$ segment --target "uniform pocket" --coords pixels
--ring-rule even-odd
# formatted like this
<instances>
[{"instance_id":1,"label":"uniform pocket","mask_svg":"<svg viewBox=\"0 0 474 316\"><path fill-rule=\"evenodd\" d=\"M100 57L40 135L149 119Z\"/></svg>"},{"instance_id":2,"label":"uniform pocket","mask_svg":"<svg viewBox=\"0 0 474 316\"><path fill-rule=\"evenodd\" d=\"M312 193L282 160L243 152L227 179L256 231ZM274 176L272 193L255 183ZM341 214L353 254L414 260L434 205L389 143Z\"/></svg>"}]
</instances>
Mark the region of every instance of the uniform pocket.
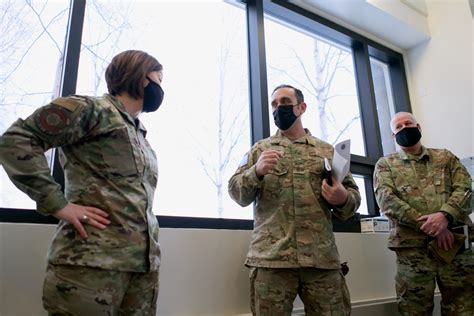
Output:
<instances>
[{"instance_id":1,"label":"uniform pocket","mask_svg":"<svg viewBox=\"0 0 474 316\"><path fill-rule=\"evenodd\" d=\"M443 175L435 175L434 179L433 179L436 191L436 193L440 194L444 193L448 191L445 180Z\"/></svg>"},{"instance_id":2,"label":"uniform pocket","mask_svg":"<svg viewBox=\"0 0 474 316\"><path fill-rule=\"evenodd\" d=\"M76 272L71 272L69 266L57 266L49 265L43 288L43 300L44 308L49 312L53 314L70 315L113 315L113 300L111 294L103 291L87 288L81 285L70 277ZM95 276L84 274L74 276L80 278L92 278ZM77 270L75 266L71 268Z\"/></svg>"},{"instance_id":3,"label":"uniform pocket","mask_svg":"<svg viewBox=\"0 0 474 316\"><path fill-rule=\"evenodd\" d=\"M319 156L315 157L311 157L312 159L307 163L309 175L311 185L314 192L320 192L323 179L325 175L324 165L323 158Z\"/></svg>"},{"instance_id":4,"label":"uniform pocket","mask_svg":"<svg viewBox=\"0 0 474 316\"><path fill-rule=\"evenodd\" d=\"M399 299L404 297L405 296L408 289L408 285L406 281L399 276L397 275L395 278L396 286L396 290L397 296Z\"/></svg>"},{"instance_id":5,"label":"uniform pocket","mask_svg":"<svg viewBox=\"0 0 474 316\"><path fill-rule=\"evenodd\" d=\"M310 156L311 159L308 161L307 166L310 173L319 174L319 175L323 174L324 170L324 158L320 156Z\"/></svg>"},{"instance_id":6,"label":"uniform pocket","mask_svg":"<svg viewBox=\"0 0 474 316\"><path fill-rule=\"evenodd\" d=\"M445 165L440 165L442 166L435 166L434 171L433 179L437 194L446 193L444 192L449 193L451 190L451 180L449 172L445 172L446 170Z\"/></svg>"},{"instance_id":7,"label":"uniform pocket","mask_svg":"<svg viewBox=\"0 0 474 316\"><path fill-rule=\"evenodd\" d=\"M309 179L310 188L315 198L323 209L330 209L331 207L327 201L324 198L321 193L322 189L322 182L326 176L326 172L324 166L324 162L323 157L318 155L316 156L312 155L314 156L310 156L310 159L307 164Z\"/></svg>"},{"instance_id":8,"label":"uniform pocket","mask_svg":"<svg viewBox=\"0 0 474 316\"><path fill-rule=\"evenodd\" d=\"M452 189L450 181L450 177L444 173L444 169L440 168L435 168L435 173L433 177L433 182L439 203L443 204L447 202L451 194Z\"/></svg>"},{"instance_id":9,"label":"uniform pocket","mask_svg":"<svg viewBox=\"0 0 474 316\"><path fill-rule=\"evenodd\" d=\"M133 148L128 134L127 127L114 130L103 137L102 142L103 142L101 151L103 159L106 165L106 172L112 176L129 176L137 174L138 172L134 156Z\"/></svg>"},{"instance_id":10,"label":"uniform pocket","mask_svg":"<svg viewBox=\"0 0 474 316\"><path fill-rule=\"evenodd\" d=\"M276 286L272 286L272 285L265 282L255 281L255 286L256 294L260 299L261 300L274 302L281 303L285 298L285 293L284 289L278 288Z\"/></svg>"},{"instance_id":11,"label":"uniform pocket","mask_svg":"<svg viewBox=\"0 0 474 316\"><path fill-rule=\"evenodd\" d=\"M288 172L288 166L282 164L278 164L277 166L266 175L265 174L263 188L262 187L263 192L262 196L266 199L275 199L279 197L283 187L284 183L284 179Z\"/></svg>"}]
</instances>

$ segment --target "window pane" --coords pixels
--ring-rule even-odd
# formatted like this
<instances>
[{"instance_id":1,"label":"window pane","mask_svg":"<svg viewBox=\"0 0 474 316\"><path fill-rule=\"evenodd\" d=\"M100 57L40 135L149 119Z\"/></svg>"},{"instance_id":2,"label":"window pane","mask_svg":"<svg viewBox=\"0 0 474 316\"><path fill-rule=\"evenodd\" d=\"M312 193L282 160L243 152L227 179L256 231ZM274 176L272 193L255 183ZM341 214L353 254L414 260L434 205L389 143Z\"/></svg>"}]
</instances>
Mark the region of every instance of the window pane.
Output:
<instances>
[{"instance_id":1,"label":"window pane","mask_svg":"<svg viewBox=\"0 0 474 316\"><path fill-rule=\"evenodd\" d=\"M163 104L155 114L144 114L141 118L148 130L147 138L157 153L159 164L159 178L154 207L155 213L163 215L201 217L252 218L252 205L244 209L231 200L227 192L227 181L235 171L244 154L250 149L250 136L246 34L246 16L243 8L220 1L195 3L189 2L121 2L87 1L77 92L81 94L100 95L107 91L103 73L112 57L123 50L132 49L144 50L157 58L164 67L164 82L165 98Z\"/></svg>"},{"instance_id":2,"label":"window pane","mask_svg":"<svg viewBox=\"0 0 474 316\"><path fill-rule=\"evenodd\" d=\"M394 109L392 90L390 81L388 65L373 58L370 59L370 60L374 85L377 111L384 155L387 155L396 152L395 142L391 134L390 122L395 110Z\"/></svg>"},{"instance_id":3,"label":"window pane","mask_svg":"<svg viewBox=\"0 0 474 316\"><path fill-rule=\"evenodd\" d=\"M58 85L69 12L69 1L58 1L0 1L0 10L2 14L0 21L0 58L1 62L0 75L0 134L3 134L8 127L19 118L24 118L30 115L38 107L46 104L59 93ZM0 207L9 208L35 208L35 203L13 185L3 170L0 166Z\"/></svg>"},{"instance_id":4,"label":"window pane","mask_svg":"<svg viewBox=\"0 0 474 316\"><path fill-rule=\"evenodd\" d=\"M364 215L368 215L369 213L367 203L366 187L365 184L364 177L359 175L353 175L353 177L356 183L359 188L359 190L361 197L361 204L357 212L360 214Z\"/></svg>"},{"instance_id":5,"label":"window pane","mask_svg":"<svg viewBox=\"0 0 474 316\"><path fill-rule=\"evenodd\" d=\"M303 117L303 125L310 130L313 135L332 144L351 138L351 153L364 156L365 152L355 80L352 55L350 51L299 31L266 18L265 23L265 33L269 94L277 86L281 84L289 84L303 91L307 105L307 110ZM276 129L271 116L271 132L275 133Z\"/></svg>"}]
</instances>

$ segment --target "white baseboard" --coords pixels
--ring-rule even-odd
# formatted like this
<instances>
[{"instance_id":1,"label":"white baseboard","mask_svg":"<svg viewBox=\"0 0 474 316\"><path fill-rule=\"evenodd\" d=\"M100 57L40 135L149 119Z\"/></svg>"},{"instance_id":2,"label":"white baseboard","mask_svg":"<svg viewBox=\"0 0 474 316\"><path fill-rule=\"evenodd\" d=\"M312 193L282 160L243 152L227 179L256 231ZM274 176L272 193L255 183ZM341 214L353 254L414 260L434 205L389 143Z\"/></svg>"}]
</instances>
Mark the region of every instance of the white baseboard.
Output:
<instances>
[{"instance_id":1,"label":"white baseboard","mask_svg":"<svg viewBox=\"0 0 474 316\"><path fill-rule=\"evenodd\" d=\"M397 309L396 298L394 297L388 297L386 298L380 298L368 300L352 301L352 307L351 316L398 316L399 314ZM440 311L439 304L441 298L440 294L435 294L435 308L433 312L433 316L437 316L440 315ZM305 316L304 308L295 308L292 314L294 316Z\"/></svg>"},{"instance_id":2,"label":"white baseboard","mask_svg":"<svg viewBox=\"0 0 474 316\"><path fill-rule=\"evenodd\" d=\"M368 300L361 300L352 302L352 307L351 316L398 316L399 314L397 309L396 298L394 297L389 297L385 298L379 298ZM433 312L433 316L437 316L441 315L439 306L441 297L440 294L435 294L435 307ZM292 316L305 316L304 309L303 307L293 309ZM249 314L240 314L235 316L253 316L250 312Z\"/></svg>"}]
</instances>

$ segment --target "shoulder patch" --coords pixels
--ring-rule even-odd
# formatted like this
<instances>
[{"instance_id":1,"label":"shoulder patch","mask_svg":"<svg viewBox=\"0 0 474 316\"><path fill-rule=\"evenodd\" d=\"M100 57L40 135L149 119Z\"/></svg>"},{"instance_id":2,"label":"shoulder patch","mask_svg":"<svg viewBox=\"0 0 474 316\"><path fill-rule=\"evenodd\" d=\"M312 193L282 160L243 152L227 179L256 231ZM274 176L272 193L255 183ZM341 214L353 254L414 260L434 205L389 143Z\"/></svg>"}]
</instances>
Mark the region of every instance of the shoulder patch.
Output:
<instances>
[{"instance_id":1,"label":"shoulder patch","mask_svg":"<svg viewBox=\"0 0 474 316\"><path fill-rule=\"evenodd\" d=\"M72 112L65 108L66 107L57 106L54 104L44 107L42 110L38 111L34 118L36 124L39 129L46 134L53 135L58 135L70 124Z\"/></svg>"},{"instance_id":2,"label":"shoulder patch","mask_svg":"<svg viewBox=\"0 0 474 316\"><path fill-rule=\"evenodd\" d=\"M81 104L82 106L82 102L77 99L68 97L60 97L50 102L53 104L64 108L72 112L76 110Z\"/></svg>"}]
</instances>

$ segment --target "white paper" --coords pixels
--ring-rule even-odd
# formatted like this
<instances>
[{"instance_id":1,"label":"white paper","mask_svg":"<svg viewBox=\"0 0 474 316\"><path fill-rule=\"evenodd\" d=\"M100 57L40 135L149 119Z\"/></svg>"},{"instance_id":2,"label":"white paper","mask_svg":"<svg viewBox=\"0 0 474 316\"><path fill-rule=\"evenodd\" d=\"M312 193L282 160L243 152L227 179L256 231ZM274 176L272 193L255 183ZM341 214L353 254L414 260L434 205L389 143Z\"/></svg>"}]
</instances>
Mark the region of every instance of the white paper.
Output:
<instances>
[{"instance_id":1,"label":"white paper","mask_svg":"<svg viewBox=\"0 0 474 316\"><path fill-rule=\"evenodd\" d=\"M350 138L337 144L333 147L335 148L333 157L332 166L332 171L334 176L338 182L342 182L345 177L349 171L350 165Z\"/></svg>"}]
</instances>

